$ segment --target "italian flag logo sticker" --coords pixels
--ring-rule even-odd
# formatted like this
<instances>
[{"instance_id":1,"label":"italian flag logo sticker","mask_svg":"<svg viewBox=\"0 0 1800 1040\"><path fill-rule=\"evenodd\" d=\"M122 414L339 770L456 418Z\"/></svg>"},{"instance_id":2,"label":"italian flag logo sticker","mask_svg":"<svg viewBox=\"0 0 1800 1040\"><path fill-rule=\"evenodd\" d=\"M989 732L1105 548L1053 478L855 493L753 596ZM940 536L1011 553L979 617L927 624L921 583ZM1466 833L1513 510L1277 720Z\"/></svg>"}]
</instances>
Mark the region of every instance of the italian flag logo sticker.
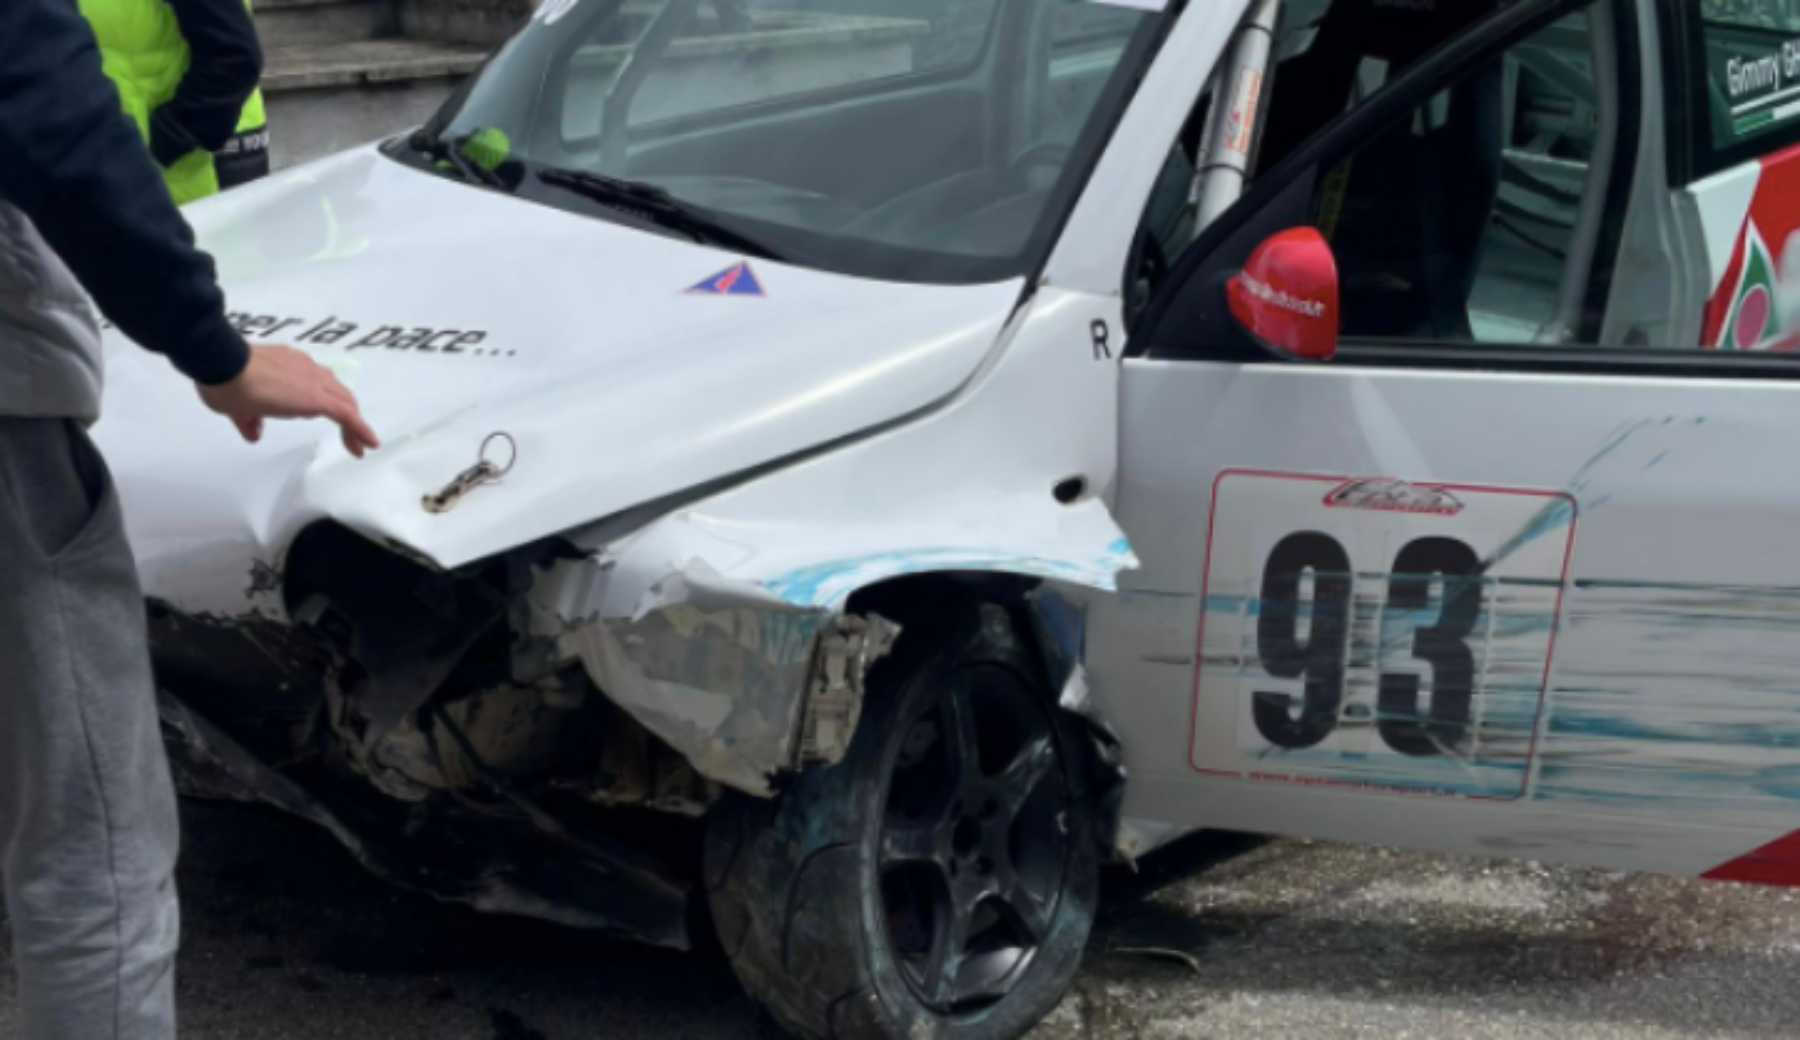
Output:
<instances>
[{"instance_id":1,"label":"italian flag logo sticker","mask_svg":"<svg viewBox=\"0 0 1800 1040\"><path fill-rule=\"evenodd\" d=\"M1721 340L1725 349L1752 350L1778 335L1780 331L1776 302L1776 269L1774 259L1752 223L1746 230L1746 251L1743 269Z\"/></svg>"}]
</instances>

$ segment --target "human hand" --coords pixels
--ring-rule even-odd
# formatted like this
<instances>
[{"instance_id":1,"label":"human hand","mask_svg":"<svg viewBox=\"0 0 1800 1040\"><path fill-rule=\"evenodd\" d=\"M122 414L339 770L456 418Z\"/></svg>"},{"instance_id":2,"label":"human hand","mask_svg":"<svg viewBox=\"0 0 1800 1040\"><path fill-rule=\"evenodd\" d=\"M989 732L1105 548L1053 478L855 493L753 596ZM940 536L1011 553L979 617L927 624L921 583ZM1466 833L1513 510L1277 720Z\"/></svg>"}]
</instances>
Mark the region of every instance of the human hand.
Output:
<instances>
[{"instance_id":1,"label":"human hand","mask_svg":"<svg viewBox=\"0 0 1800 1040\"><path fill-rule=\"evenodd\" d=\"M249 363L236 379L222 385L198 387L205 406L231 420L245 439L254 444L260 439L265 419L328 419L339 426L345 448L357 458L380 446L377 436L362 418L355 396L328 370L305 353L287 346L252 344Z\"/></svg>"}]
</instances>

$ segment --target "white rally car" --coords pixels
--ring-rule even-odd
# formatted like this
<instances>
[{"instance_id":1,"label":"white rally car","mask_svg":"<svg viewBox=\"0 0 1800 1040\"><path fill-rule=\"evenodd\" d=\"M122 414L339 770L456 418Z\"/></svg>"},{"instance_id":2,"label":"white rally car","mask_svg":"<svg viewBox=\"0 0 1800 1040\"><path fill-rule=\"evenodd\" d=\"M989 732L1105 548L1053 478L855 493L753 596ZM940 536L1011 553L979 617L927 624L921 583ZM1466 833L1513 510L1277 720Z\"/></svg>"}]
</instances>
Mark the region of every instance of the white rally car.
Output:
<instances>
[{"instance_id":1,"label":"white rally car","mask_svg":"<svg viewBox=\"0 0 1800 1040\"><path fill-rule=\"evenodd\" d=\"M1097 870L1203 826L1776 883L1800 882L1800 359L1800 5L1784 0L551 0L420 132L299 168L191 209L247 336L299 345L351 383L388 446L358 463L319 425L285 424L252 448L196 405L168 366L114 338L102 443L117 472L150 604L166 725L186 790L269 802L328 826L374 871L444 898L687 946L706 920L752 993L801 1036L1006 1038L1027 1030L1069 987L1095 912Z\"/></svg>"}]
</instances>

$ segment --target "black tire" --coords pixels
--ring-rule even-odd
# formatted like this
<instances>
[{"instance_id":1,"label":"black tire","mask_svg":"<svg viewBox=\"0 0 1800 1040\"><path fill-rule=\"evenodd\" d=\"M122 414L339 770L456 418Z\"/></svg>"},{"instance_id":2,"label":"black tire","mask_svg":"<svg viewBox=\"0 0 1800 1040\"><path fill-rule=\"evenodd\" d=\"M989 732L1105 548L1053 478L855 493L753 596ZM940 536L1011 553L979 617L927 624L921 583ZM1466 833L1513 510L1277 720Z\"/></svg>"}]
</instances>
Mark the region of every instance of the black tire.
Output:
<instances>
[{"instance_id":1,"label":"black tire","mask_svg":"<svg viewBox=\"0 0 1800 1040\"><path fill-rule=\"evenodd\" d=\"M1005 609L969 606L950 622L909 627L895 653L872 672L859 730L843 763L803 774L774 802L737 796L718 809L708 831L706 881L720 939L742 984L786 1029L809 1040L1010 1040L1027 1032L1055 1007L1071 987L1095 918L1099 857L1085 739L1056 704L1037 657ZM973 747L974 771L957 769L955 747ZM959 948L943 937L960 922L972 937Z\"/></svg>"}]
</instances>

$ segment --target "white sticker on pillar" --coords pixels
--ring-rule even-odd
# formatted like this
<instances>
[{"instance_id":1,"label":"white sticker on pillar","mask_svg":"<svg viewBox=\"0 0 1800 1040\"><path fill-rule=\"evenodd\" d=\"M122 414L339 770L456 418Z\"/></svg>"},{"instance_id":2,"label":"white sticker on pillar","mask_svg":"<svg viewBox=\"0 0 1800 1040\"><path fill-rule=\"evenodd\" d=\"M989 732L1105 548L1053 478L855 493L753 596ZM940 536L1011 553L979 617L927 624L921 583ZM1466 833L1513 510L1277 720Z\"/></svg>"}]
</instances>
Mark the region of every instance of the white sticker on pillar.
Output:
<instances>
[{"instance_id":1,"label":"white sticker on pillar","mask_svg":"<svg viewBox=\"0 0 1800 1040\"><path fill-rule=\"evenodd\" d=\"M1246 66L1238 69L1227 117L1228 122L1224 142L1225 147L1246 161L1250 154L1262 90L1263 72L1258 68Z\"/></svg>"},{"instance_id":2,"label":"white sticker on pillar","mask_svg":"<svg viewBox=\"0 0 1800 1040\"><path fill-rule=\"evenodd\" d=\"M1259 780L1337 786L1410 794L1516 799L1525 789L1573 541L1577 510L1573 498L1553 491L1413 483L1397 479L1228 471L1217 479L1209 524L1190 762L1195 771Z\"/></svg>"}]
</instances>

